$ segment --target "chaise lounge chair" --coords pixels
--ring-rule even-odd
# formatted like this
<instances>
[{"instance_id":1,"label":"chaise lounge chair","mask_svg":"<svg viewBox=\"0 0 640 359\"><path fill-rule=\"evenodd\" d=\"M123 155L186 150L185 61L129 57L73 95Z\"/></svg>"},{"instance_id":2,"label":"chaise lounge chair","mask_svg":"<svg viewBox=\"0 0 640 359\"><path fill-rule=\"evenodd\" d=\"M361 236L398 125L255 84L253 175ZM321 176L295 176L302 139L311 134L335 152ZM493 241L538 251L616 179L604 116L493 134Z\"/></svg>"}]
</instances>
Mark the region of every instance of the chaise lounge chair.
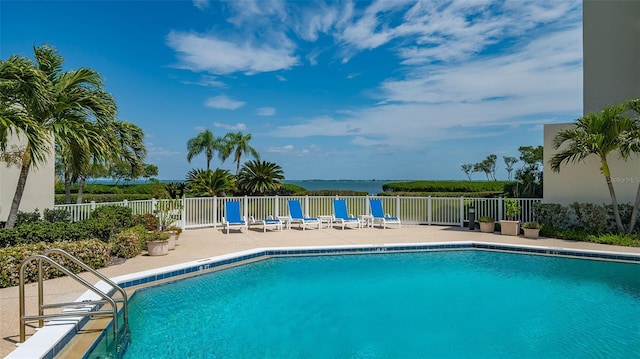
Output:
<instances>
[{"instance_id":1,"label":"chaise lounge chair","mask_svg":"<svg viewBox=\"0 0 640 359\"><path fill-rule=\"evenodd\" d=\"M228 235L230 227L236 227L240 229L241 232L244 227L245 230L249 228L244 218L241 214L240 207L240 202L236 201L229 201L225 203L225 213L226 217L223 217L223 225Z\"/></svg>"},{"instance_id":2,"label":"chaise lounge chair","mask_svg":"<svg viewBox=\"0 0 640 359\"><path fill-rule=\"evenodd\" d=\"M263 228L263 232L267 232L266 231L268 227L273 227L278 230L282 232L282 223L283 222L278 219L269 218L261 219L256 219L252 216L250 216L249 226L254 225L262 225Z\"/></svg>"},{"instance_id":3,"label":"chaise lounge chair","mask_svg":"<svg viewBox=\"0 0 640 359\"><path fill-rule=\"evenodd\" d=\"M346 200L335 199L333 202L334 206L334 215L333 224L341 224L343 231L346 225L355 224L359 228L361 227L361 223L359 219L354 217L349 216L347 211Z\"/></svg>"},{"instance_id":4,"label":"chaise lounge chair","mask_svg":"<svg viewBox=\"0 0 640 359\"><path fill-rule=\"evenodd\" d=\"M382 205L382 201L378 199L371 199L369 202L371 208L371 212L373 219L374 225L377 221L381 226L386 229L386 223L397 223L399 228L401 228L401 223L400 219L396 217L392 217L384 213Z\"/></svg>"},{"instance_id":5,"label":"chaise lounge chair","mask_svg":"<svg viewBox=\"0 0 640 359\"><path fill-rule=\"evenodd\" d=\"M291 218L290 223L299 223L303 230L305 230L307 224L314 224L318 226L318 229L320 229L321 222L317 218L311 217L305 217L303 214L300 202L297 200L289 200L288 204L290 216Z\"/></svg>"}]
</instances>

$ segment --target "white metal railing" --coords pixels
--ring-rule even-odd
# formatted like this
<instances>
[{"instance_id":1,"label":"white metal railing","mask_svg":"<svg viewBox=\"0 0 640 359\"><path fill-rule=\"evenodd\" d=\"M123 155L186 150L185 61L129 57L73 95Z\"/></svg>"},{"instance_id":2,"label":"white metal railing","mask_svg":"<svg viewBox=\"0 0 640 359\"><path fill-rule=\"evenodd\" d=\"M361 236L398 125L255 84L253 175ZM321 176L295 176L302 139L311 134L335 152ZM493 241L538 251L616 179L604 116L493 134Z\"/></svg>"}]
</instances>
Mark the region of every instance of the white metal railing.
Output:
<instances>
[{"instance_id":1,"label":"white metal railing","mask_svg":"<svg viewBox=\"0 0 640 359\"><path fill-rule=\"evenodd\" d=\"M165 208L170 205L174 212L180 212L180 225L184 229L220 226L224 215L224 203L228 201L240 201L243 215L258 218L276 217L289 214L287 201L293 199L300 201L305 215L313 217L333 214L333 200L337 196L269 196L245 197L217 197L183 198L181 207L177 208L167 200L153 199L149 200L95 203L54 205L56 209L61 208L70 212L74 221L87 219L95 208L108 205L117 205L131 208L134 215L150 213L155 214L157 208ZM385 212L398 217L406 224L450 225L463 226L468 219L469 209L472 205L475 209L475 218L490 216L497 220L504 219L504 198L429 197L351 196L338 196L342 199L346 199L349 212L354 215L369 214L368 200L372 198L381 199ZM541 199L516 199L522 211L515 219L523 222L534 221L533 204L541 201Z\"/></svg>"}]
</instances>

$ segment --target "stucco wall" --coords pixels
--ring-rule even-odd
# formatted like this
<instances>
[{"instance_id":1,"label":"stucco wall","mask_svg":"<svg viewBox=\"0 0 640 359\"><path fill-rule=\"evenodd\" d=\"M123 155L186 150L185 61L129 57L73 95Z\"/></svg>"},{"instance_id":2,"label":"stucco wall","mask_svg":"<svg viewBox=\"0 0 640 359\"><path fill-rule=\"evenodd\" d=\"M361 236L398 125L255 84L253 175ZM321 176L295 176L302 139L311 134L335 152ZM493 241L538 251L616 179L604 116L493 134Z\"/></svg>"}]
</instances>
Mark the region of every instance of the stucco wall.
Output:
<instances>
[{"instance_id":1,"label":"stucco wall","mask_svg":"<svg viewBox=\"0 0 640 359\"><path fill-rule=\"evenodd\" d=\"M605 105L620 103L630 99L640 97L640 1L616 0L583 0L583 113L587 113L600 111Z\"/></svg>"},{"instance_id":2,"label":"stucco wall","mask_svg":"<svg viewBox=\"0 0 640 359\"><path fill-rule=\"evenodd\" d=\"M53 208L54 202L54 191L55 171L54 150L52 145L48 161L46 163L39 165L37 169L32 169L28 175L25 189L19 209L20 211L29 212L39 209L40 213L46 208ZM4 162L0 162L0 221L6 221L8 216L18 180L20 169L13 166L8 168ZM18 138L10 138L9 145L22 145Z\"/></svg>"},{"instance_id":3,"label":"stucco wall","mask_svg":"<svg viewBox=\"0 0 640 359\"><path fill-rule=\"evenodd\" d=\"M596 156L588 157L584 162L563 164L559 172L551 172L550 159L559 151L553 150L553 138L558 131L574 124L568 124L549 124L544 126L544 202L551 203L569 204L575 202L587 202L597 204L610 204L611 200L605 180L600 170L600 162ZM636 156L626 162L620 159L617 154L612 154L608 161L617 198L619 203L633 203L640 180L640 158Z\"/></svg>"},{"instance_id":4,"label":"stucco wall","mask_svg":"<svg viewBox=\"0 0 640 359\"><path fill-rule=\"evenodd\" d=\"M604 106L623 102L629 99L640 98L640 1L598 0L583 0L583 114L601 111ZM574 202L589 202L597 204L612 203L604 177L601 172L599 158L591 157L580 163L563 165L558 173L551 171L549 161L556 152L553 148L553 138L560 129L569 127L573 124L550 124L544 126L544 202L567 204ZM612 179L619 203L633 203L640 179L640 158L635 156L627 162L620 160L617 154L612 154L608 160L610 167Z\"/></svg>"}]
</instances>

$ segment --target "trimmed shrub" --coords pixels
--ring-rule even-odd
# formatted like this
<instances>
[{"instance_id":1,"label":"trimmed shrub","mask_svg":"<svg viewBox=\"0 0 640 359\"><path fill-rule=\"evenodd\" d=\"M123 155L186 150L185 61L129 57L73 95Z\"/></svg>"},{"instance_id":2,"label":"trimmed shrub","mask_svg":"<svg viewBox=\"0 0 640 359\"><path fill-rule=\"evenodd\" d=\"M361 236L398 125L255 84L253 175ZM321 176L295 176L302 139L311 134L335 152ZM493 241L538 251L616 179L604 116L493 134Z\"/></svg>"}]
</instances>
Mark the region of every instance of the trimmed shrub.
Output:
<instances>
[{"instance_id":1,"label":"trimmed shrub","mask_svg":"<svg viewBox=\"0 0 640 359\"><path fill-rule=\"evenodd\" d=\"M506 184L511 183L508 181L408 181L406 182L399 182L387 183L382 186L384 192L468 192L504 192L504 188Z\"/></svg>"},{"instance_id":2,"label":"trimmed shrub","mask_svg":"<svg viewBox=\"0 0 640 359\"><path fill-rule=\"evenodd\" d=\"M109 220L113 222L114 226L121 228L128 228L132 226L133 222L132 208L115 205L110 205L106 206L96 207L91 214L91 218L104 218Z\"/></svg>"},{"instance_id":3,"label":"trimmed shrub","mask_svg":"<svg viewBox=\"0 0 640 359\"><path fill-rule=\"evenodd\" d=\"M18 211L15 224L14 228L15 227L19 227L24 224L33 223L41 221L41 216L37 208L35 211L31 212L26 212Z\"/></svg>"},{"instance_id":4,"label":"trimmed shrub","mask_svg":"<svg viewBox=\"0 0 640 359\"><path fill-rule=\"evenodd\" d=\"M130 201L139 200L148 200L154 198L159 198L151 194L83 194L83 203L87 203L94 202L98 203L111 202L120 202L126 200ZM65 194L56 194L54 200L56 204L65 204ZM76 204L77 195L73 194L71 197L71 202Z\"/></svg>"},{"instance_id":5,"label":"trimmed shrub","mask_svg":"<svg viewBox=\"0 0 640 359\"><path fill-rule=\"evenodd\" d=\"M135 257L141 253L143 249L142 243L144 242L144 233L147 231L141 226L137 226L121 232L114 236L111 241L111 255L127 259Z\"/></svg>"},{"instance_id":6,"label":"trimmed shrub","mask_svg":"<svg viewBox=\"0 0 640 359\"><path fill-rule=\"evenodd\" d=\"M17 245L17 246L0 249L0 286L1 288L19 285L19 272L22 261L32 255L37 254L42 254L46 250L52 248L59 248L68 252L92 268L96 269L104 267L108 264L110 259L109 248L106 244L98 240L92 239L75 242L38 243ZM37 280L37 261L30 261L25 268L25 278L27 282L32 282ZM60 271L49 265L43 265L45 279L50 279L63 275ZM51 257L74 272L79 274L80 268L64 260L60 259L53 253Z\"/></svg>"},{"instance_id":7,"label":"trimmed shrub","mask_svg":"<svg viewBox=\"0 0 640 359\"><path fill-rule=\"evenodd\" d=\"M575 217L575 221L574 226L579 229L584 229L589 232L594 233L602 233L608 231L608 224L607 211L605 207L589 203L583 203L573 202L570 206Z\"/></svg>"},{"instance_id":8,"label":"trimmed shrub","mask_svg":"<svg viewBox=\"0 0 640 359\"><path fill-rule=\"evenodd\" d=\"M157 217L154 215L150 213L145 213L147 214L141 214L134 216L133 221L134 225L141 225L148 231L152 231L157 230L159 226L159 222Z\"/></svg>"},{"instance_id":9,"label":"trimmed shrub","mask_svg":"<svg viewBox=\"0 0 640 359\"><path fill-rule=\"evenodd\" d=\"M533 206L534 215L537 222L538 222L547 228L568 228L570 221L569 213L567 208L559 204L551 203L535 203Z\"/></svg>"},{"instance_id":10,"label":"trimmed shrub","mask_svg":"<svg viewBox=\"0 0 640 359\"><path fill-rule=\"evenodd\" d=\"M70 212L65 209L61 208L55 209L51 209L45 208L43 214L44 220L50 222L63 222L67 223L72 222L72 217Z\"/></svg>"}]
</instances>

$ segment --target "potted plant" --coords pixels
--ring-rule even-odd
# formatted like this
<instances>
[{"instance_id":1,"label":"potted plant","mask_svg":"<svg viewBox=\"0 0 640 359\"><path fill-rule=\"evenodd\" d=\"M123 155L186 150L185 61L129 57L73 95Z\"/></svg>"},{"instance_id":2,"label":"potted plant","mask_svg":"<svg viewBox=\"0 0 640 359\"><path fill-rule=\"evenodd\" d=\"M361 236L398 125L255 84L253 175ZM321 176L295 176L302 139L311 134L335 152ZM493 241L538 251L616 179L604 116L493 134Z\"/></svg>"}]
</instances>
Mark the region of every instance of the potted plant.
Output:
<instances>
[{"instance_id":1,"label":"potted plant","mask_svg":"<svg viewBox=\"0 0 640 359\"><path fill-rule=\"evenodd\" d=\"M162 200L157 203L156 215L158 222L159 231L166 232L169 236L169 250L174 250L178 234L175 230L176 226L174 224L181 219L182 202L179 200L168 199L170 200Z\"/></svg>"},{"instance_id":2,"label":"potted plant","mask_svg":"<svg viewBox=\"0 0 640 359\"><path fill-rule=\"evenodd\" d=\"M166 233L155 231L146 233L145 237L147 245L147 251L149 256L157 256L169 254L168 253L169 240L168 242L169 235Z\"/></svg>"},{"instance_id":3,"label":"potted plant","mask_svg":"<svg viewBox=\"0 0 640 359\"><path fill-rule=\"evenodd\" d=\"M521 208L518 204L517 200L513 199L504 199L505 209L505 215L507 218L507 220L500 220L501 230L501 234L506 235L519 236L519 221L514 218L521 213Z\"/></svg>"},{"instance_id":4,"label":"potted plant","mask_svg":"<svg viewBox=\"0 0 640 359\"><path fill-rule=\"evenodd\" d=\"M175 246L178 245L178 241L179 237L182 232L182 228L175 226L169 226L163 231L166 233L170 236L169 243L169 250L175 249Z\"/></svg>"},{"instance_id":5,"label":"potted plant","mask_svg":"<svg viewBox=\"0 0 640 359\"><path fill-rule=\"evenodd\" d=\"M536 239L539 237L539 232L542 227L541 223L535 222L527 222L522 225L522 226L525 238Z\"/></svg>"},{"instance_id":6,"label":"potted plant","mask_svg":"<svg viewBox=\"0 0 640 359\"><path fill-rule=\"evenodd\" d=\"M480 231L486 233L493 233L495 229L495 219L492 217L487 216L483 216L483 217L478 218L478 220L480 227Z\"/></svg>"}]
</instances>

